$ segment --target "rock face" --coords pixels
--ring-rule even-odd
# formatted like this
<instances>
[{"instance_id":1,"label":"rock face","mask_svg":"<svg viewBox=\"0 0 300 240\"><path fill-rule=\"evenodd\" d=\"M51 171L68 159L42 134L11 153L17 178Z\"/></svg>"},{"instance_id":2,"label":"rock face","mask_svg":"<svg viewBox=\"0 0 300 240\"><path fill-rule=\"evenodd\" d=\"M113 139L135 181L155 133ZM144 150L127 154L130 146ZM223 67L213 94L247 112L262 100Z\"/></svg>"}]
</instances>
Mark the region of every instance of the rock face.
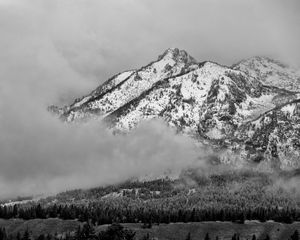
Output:
<instances>
[{"instance_id":1,"label":"rock face","mask_svg":"<svg viewBox=\"0 0 300 240\"><path fill-rule=\"evenodd\" d=\"M249 159L258 162L265 159L271 161L275 167L288 168L300 168L300 98L289 103L281 105L263 114L256 119L242 125L235 134L238 140L244 144L241 144L243 151Z\"/></svg>"},{"instance_id":2,"label":"rock face","mask_svg":"<svg viewBox=\"0 0 300 240\"><path fill-rule=\"evenodd\" d=\"M246 160L254 162L271 162L274 166L282 168L296 168L300 166L300 132L299 128L300 118L300 99L300 76L297 71L269 58L257 57L242 61L231 67L222 66L212 62L205 62L199 63L192 57L184 51L176 48L169 48L157 60L137 70L128 71L115 75L88 95L77 100L72 104L63 108L49 107L53 111L58 113L63 120L69 122L86 120L94 118L104 121L115 131L127 132L134 128L143 121L157 118L161 118L182 133L187 134L201 142L226 151L230 154L235 154Z\"/></svg>"}]
</instances>

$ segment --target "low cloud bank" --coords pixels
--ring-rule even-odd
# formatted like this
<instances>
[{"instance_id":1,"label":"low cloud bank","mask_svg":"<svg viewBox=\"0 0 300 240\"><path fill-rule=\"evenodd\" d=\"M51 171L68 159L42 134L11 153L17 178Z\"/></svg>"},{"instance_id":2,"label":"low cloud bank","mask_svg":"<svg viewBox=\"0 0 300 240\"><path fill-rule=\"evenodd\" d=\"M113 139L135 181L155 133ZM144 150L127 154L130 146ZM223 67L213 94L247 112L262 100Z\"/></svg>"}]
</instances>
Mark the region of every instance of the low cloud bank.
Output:
<instances>
[{"instance_id":1,"label":"low cloud bank","mask_svg":"<svg viewBox=\"0 0 300 240\"><path fill-rule=\"evenodd\" d=\"M91 122L87 124L64 124L39 106L39 102L34 101L29 95L15 91L8 93L10 97L6 97L4 103L0 108L1 113L0 124L0 151L1 155L0 166L0 188L1 196L11 196L44 193L52 193L69 189L95 186L122 181L132 177L139 177L150 174L159 176L167 170L177 171L193 163L197 158L197 153L191 140L186 137L178 135L161 122L155 121L144 124L128 135L113 135L98 122ZM15 101L16 95L20 101ZM2 96L0 101L3 102Z\"/></svg>"}]
</instances>

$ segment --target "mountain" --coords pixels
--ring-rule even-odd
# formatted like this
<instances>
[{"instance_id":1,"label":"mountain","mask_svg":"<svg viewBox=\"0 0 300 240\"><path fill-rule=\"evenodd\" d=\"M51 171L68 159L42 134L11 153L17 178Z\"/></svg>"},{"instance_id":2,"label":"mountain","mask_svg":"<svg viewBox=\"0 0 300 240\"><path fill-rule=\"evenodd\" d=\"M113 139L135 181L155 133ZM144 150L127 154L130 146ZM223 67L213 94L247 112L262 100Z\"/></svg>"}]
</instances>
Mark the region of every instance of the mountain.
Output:
<instances>
[{"instance_id":1,"label":"mountain","mask_svg":"<svg viewBox=\"0 0 300 240\"><path fill-rule=\"evenodd\" d=\"M243 60L237 64L233 65L233 69L238 70L245 72L250 76L259 79L263 84L276 87L281 88L292 91L300 91L300 72L295 69L290 67L287 65L283 64L278 61L269 58L263 57L254 57L249 59Z\"/></svg>"},{"instance_id":2,"label":"mountain","mask_svg":"<svg viewBox=\"0 0 300 240\"><path fill-rule=\"evenodd\" d=\"M207 61L199 63L185 51L174 48L170 48L160 55L157 60L137 70L126 71L114 76L101 85L88 95L78 99L72 104L63 108L52 106L50 110L58 113L63 120L69 122L86 120L93 118L106 122L114 131L127 132L136 127L140 122L157 118L161 118L180 132L191 136L201 143L210 145L216 149L226 153L228 157L222 157L221 161L229 161L233 155L251 162L271 162L273 166L281 168L295 168L300 166L299 156L300 152L299 135L299 102L300 74L295 70L277 61L262 57L256 57L244 60L230 67Z\"/></svg>"},{"instance_id":3,"label":"mountain","mask_svg":"<svg viewBox=\"0 0 300 240\"><path fill-rule=\"evenodd\" d=\"M125 71L125 72L115 75L87 96L76 100L71 106L63 108L62 115L66 121L71 121L84 119L98 115L106 115L118 109L131 100L136 98L145 91L152 87L153 84L162 79L186 73L197 67L196 61L184 51L176 49L167 49L156 61L154 61L138 70Z\"/></svg>"}]
</instances>

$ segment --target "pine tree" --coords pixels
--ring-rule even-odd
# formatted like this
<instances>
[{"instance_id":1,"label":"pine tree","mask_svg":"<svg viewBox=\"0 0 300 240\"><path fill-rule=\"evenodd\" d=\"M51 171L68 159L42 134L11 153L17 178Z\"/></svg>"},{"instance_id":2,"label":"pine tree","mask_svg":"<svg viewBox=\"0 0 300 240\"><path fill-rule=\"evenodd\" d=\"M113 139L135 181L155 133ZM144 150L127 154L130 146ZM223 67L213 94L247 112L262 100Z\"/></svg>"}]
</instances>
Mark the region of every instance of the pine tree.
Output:
<instances>
[{"instance_id":1,"label":"pine tree","mask_svg":"<svg viewBox=\"0 0 300 240\"><path fill-rule=\"evenodd\" d=\"M191 240L191 234L190 231L187 235L186 240Z\"/></svg>"},{"instance_id":2,"label":"pine tree","mask_svg":"<svg viewBox=\"0 0 300 240\"><path fill-rule=\"evenodd\" d=\"M257 239L255 233L252 237L252 240L256 240Z\"/></svg>"},{"instance_id":3,"label":"pine tree","mask_svg":"<svg viewBox=\"0 0 300 240\"><path fill-rule=\"evenodd\" d=\"M270 240L270 236L267 234L264 240Z\"/></svg>"},{"instance_id":4,"label":"pine tree","mask_svg":"<svg viewBox=\"0 0 300 240\"><path fill-rule=\"evenodd\" d=\"M298 230L295 230L295 231L291 237L291 240L299 240L300 239Z\"/></svg>"},{"instance_id":5,"label":"pine tree","mask_svg":"<svg viewBox=\"0 0 300 240\"><path fill-rule=\"evenodd\" d=\"M81 228L79 225L75 233L74 239L77 240L82 240L82 235Z\"/></svg>"},{"instance_id":6,"label":"pine tree","mask_svg":"<svg viewBox=\"0 0 300 240\"><path fill-rule=\"evenodd\" d=\"M29 231L27 228L23 235L22 240L30 240L30 236Z\"/></svg>"},{"instance_id":7,"label":"pine tree","mask_svg":"<svg viewBox=\"0 0 300 240\"><path fill-rule=\"evenodd\" d=\"M51 238L53 237L49 234L48 233L46 239L49 240L53 239Z\"/></svg>"},{"instance_id":8,"label":"pine tree","mask_svg":"<svg viewBox=\"0 0 300 240\"><path fill-rule=\"evenodd\" d=\"M2 238L3 240L7 240L7 233L5 228L3 228L2 231Z\"/></svg>"},{"instance_id":9,"label":"pine tree","mask_svg":"<svg viewBox=\"0 0 300 240\"><path fill-rule=\"evenodd\" d=\"M81 232L82 238L83 239L90 239L95 237L96 236L95 234L95 230L91 224L87 223L83 225L83 228Z\"/></svg>"},{"instance_id":10,"label":"pine tree","mask_svg":"<svg viewBox=\"0 0 300 240\"><path fill-rule=\"evenodd\" d=\"M3 240L4 238L4 237L3 234L4 236L2 228L0 228L0 240Z\"/></svg>"},{"instance_id":11,"label":"pine tree","mask_svg":"<svg viewBox=\"0 0 300 240\"><path fill-rule=\"evenodd\" d=\"M44 210L39 203L35 208L35 214L37 218L41 218L42 219L46 218L46 215Z\"/></svg>"},{"instance_id":12,"label":"pine tree","mask_svg":"<svg viewBox=\"0 0 300 240\"><path fill-rule=\"evenodd\" d=\"M40 234L37 239L38 240L45 240L45 238L44 234Z\"/></svg>"},{"instance_id":13,"label":"pine tree","mask_svg":"<svg viewBox=\"0 0 300 240\"><path fill-rule=\"evenodd\" d=\"M14 218L18 217L18 207L16 203L13 207L13 216Z\"/></svg>"},{"instance_id":14,"label":"pine tree","mask_svg":"<svg viewBox=\"0 0 300 240\"><path fill-rule=\"evenodd\" d=\"M148 232L147 234L143 236L141 240L150 240L150 236Z\"/></svg>"},{"instance_id":15,"label":"pine tree","mask_svg":"<svg viewBox=\"0 0 300 240\"><path fill-rule=\"evenodd\" d=\"M205 237L205 240L210 240L210 237L208 232Z\"/></svg>"},{"instance_id":16,"label":"pine tree","mask_svg":"<svg viewBox=\"0 0 300 240\"><path fill-rule=\"evenodd\" d=\"M236 233L232 236L232 240L239 240L239 238L237 234Z\"/></svg>"},{"instance_id":17,"label":"pine tree","mask_svg":"<svg viewBox=\"0 0 300 240\"><path fill-rule=\"evenodd\" d=\"M18 232L16 238L17 240L21 240L21 236L20 232Z\"/></svg>"},{"instance_id":18,"label":"pine tree","mask_svg":"<svg viewBox=\"0 0 300 240\"><path fill-rule=\"evenodd\" d=\"M65 235L65 240L71 240L72 238L69 232L68 231Z\"/></svg>"}]
</instances>

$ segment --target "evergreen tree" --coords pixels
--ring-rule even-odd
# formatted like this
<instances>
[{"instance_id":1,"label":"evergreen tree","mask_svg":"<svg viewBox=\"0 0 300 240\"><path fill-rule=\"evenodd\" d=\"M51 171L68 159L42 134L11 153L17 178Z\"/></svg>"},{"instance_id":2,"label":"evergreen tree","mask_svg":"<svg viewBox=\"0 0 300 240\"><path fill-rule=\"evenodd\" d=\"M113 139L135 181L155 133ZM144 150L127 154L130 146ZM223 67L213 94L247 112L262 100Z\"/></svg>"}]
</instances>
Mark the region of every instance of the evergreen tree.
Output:
<instances>
[{"instance_id":1,"label":"evergreen tree","mask_svg":"<svg viewBox=\"0 0 300 240\"><path fill-rule=\"evenodd\" d=\"M40 234L37 239L38 240L45 240L45 235L44 234Z\"/></svg>"},{"instance_id":2,"label":"evergreen tree","mask_svg":"<svg viewBox=\"0 0 300 240\"><path fill-rule=\"evenodd\" d=\"M13 213L12 214L14 218L18 217L18 207L16 203L13 207Z\"/></svg>"},{"instance_id":3,"label":"evergreen tree","mask_svg":"<svg viewBox=\"0 0 300 240\"><path fill-rule=\"evenodd\" d=\"M72 238L69 232L67 234L66 232L65 239L66 240L71 240Z\"/></svg>"},{"instance_id":4,"label":"evergreen tree","mask_svg":"<svg viewBox=\"0 0 300 240\"><path fill-rule=\"evenodd\" d=\"M270 235L269 237L268 233L264 239L265 240L270 240Z\"/></svg>"},{"instance_id":5,"label":"evergreen tree","mask_svg":"<svg viewBox=\"0 0 300 240\"><path fill-rule=\"evenodd\" d=\"M252 240L256 240L257 239L255 234L253 234L252 239Z\"/></svg>"},{"instance_id":6,"label":"evergreen tree","mask_svg":"<svg viewBox=\"0 0 300 240\"><path fill-rule=\"evenodd\" d=\"M17 240L21 240L21 236L20 232L18 232L16 238Z\"/></svg>"},{"instance_id":7,"label":"evergreen tree","mask_svg":"<svg viewBox=\"0 0 300 240\"><path fill-rule=\"evenodd\" d=\"M210 240L210 238L209 233L207 233L204 239L206 240Z\"/></svg>"},{"instance_id":8,"label":"evergreen tree","mask_svg":"<svg viewBox=\"0 0 300 240\"><path fill-rule=\"evenodd\" d=\"M77 240L82 240L83 239L82 236L81 228L79 225L75 233L74 239Z\"/></svg>"},{"instance_id":9,"label":"evergreen tree","mask_svg":"<svg viewBox=\"0 0 300 240\"><path fill-rule=\"evenodd\" d=\"M186 240L191 240L191 234L190 231L187 235Z\"/></svg>"},{"instance_id":10,"label":"evergreen tree","mask_svg":"<svg viewBox=\"0 0 300 240\"><path fill-rule=\"evenodd\" d=\"M52 238L53 237L49 234L47 234L46 240L51 240Z\"/></svg>"},{"instance_id":11,"label":"evergreen tree","mask_svg":"<svg viewBox=\"0 0 300 240\"><path fill-rule=\"evenodd\" d=\"M295 231L291 237L291 240L299 240L300 238L299 239L299 234L298 230L295 230Z\"/></svg>"},{"instance_id":12,"label":"evergreen tree","mask_svg":"<svg viewBox=\"0 0 300 240\"><path fill-rule=\"evenodd\" d=\"M87 223L85 225L84 223L81 233L82 239L91 239L96 238L95 231L95 230L91 224Z\"/></svg>"},{"instance_id":13,"label":"evergreen tree","mask_svg":"<svg viewBox=\"0 0 300 240\"><path fill-rule=\"evenodd\" d=\"M37 218L41 218L42 219L46 218L46 215L44 209L40 206L42 205L38 204L35 209L35 214Z\"/></svg>"},{"instance_id":14,"label":"evergreen tree","mask_svg":"<svg viewBox=\"0 0 300 240\"><path fill-rule=\"evenodd\" d=\"M22 240L30 240L30 234L28 229L26 229L23 235Z\"/></svg>"},{"instance_id":15,"label":"evergreen tree","mask_svg":"<svg viewBox=\"0 0 300 240\"><path fill-rule=\"evenodd\" d=\"M99 233L98 238L102 240L112 240L110 239L119 240L133 240L135 235L135 232L131 231L133 230L123 229L125 228L121 225L117 223L115 223L108 227L106 231L103 231Z\"/></svg>"},{"instance_id":16,"label":"evergreen tree","mask_svg":"<svg viewBox=\"0 0 300 240\"><path fill-rule=\"evenodd\" d=\"M143 236L141 240L150 240L150 236L148 232L147 234Z\"/></svg>"},{"instance_id":17,"label":"evergreen tree","mask_svg":"<svg viewBox=\"0 0 300 240\"><path fill-rule=\"evenodd\" d=\"M0 240L7 240L7 238L6 229L4 228L0 228Z\"/></svg>"},{"instance_id":18,"label":"evergreen tree","mask_svg":"<svg viewBox=\"0 0 300 240\"><path fill-rule=\"evenodd\" d=\"M232 237L232 240L239 240L240 239L238 234L235 233Z\"/></svg>"}]
</instances>

